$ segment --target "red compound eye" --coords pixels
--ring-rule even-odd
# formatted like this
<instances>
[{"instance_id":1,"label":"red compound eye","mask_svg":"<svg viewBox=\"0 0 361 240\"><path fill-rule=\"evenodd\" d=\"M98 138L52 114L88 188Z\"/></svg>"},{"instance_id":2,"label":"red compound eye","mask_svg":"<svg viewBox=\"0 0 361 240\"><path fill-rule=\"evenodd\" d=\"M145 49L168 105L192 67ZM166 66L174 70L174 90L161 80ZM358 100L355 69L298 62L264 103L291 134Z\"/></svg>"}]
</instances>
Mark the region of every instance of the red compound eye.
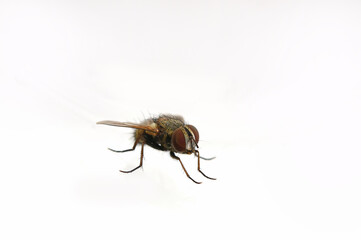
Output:
<instances>
[{"instance_id":1,"label":"red compound eye","mask_svg":"<svg viewBox=\"0 0 361 240\"><path fill-rule=\"evenodd\" d=\"M185 136L180 128L178 128L173 132L171 142L175 150L177 150L177 152L184 152L186 148Z\"/></svg>"},{"instance_id":2,"label":"red compound eye","mask_svg":"<svg viewBox=\"0 0 361 240\"><path fill-rule=\"evenodd\" d=\"M197 128L192 125L186 125L192 132L194 135L196 143L198 143L199 139L199 134Z\"/></svg>"}]
</instances>

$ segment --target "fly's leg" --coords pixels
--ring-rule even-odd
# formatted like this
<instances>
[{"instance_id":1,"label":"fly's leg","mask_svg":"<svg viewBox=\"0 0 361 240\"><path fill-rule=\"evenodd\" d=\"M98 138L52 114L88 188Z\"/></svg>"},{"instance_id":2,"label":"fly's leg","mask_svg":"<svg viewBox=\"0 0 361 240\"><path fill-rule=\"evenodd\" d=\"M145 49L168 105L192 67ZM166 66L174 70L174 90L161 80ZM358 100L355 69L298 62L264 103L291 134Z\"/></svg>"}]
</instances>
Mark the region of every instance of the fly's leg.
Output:
<instances>
[{"instance_id":1,"label":"fly's leg","mask_svg":"<svg viewBox=\"0 0 361 240\"><path fill-rule=\"evenodd\" d=\"M141 150L140 162L139 166L138 166L131 170L127 171L119 170L120 172L125 173L130 173L141 167L142 167L143 162L144 150L144 143L142 143ZM135 143L134 147L134 149L136 145ZM127 151L126 149L125 151Z\"/></svg>"},{"instance_id":2,"label":"fly's leg","mask_svg":"<svg viewBox=\"0 0 361 240\"><path fill-rule=\"evenodd\" d=\"M122 153L135 150L136 147L139 141L138 139L137 139L134 144L132 148L131 149L123 150L114 150L110 148L107 148L110 150L114 152L121 153Z\"/></svg>"},{"instance_id":3,"label":"fly's leg","mask_svg":"<svg viewBox=\"0 0 361 240\"><path fill-rule=\"evenodd\" d=\"M197 150L198 155L201 159L208 160L212 160L216 158L217 157L205 158L199 155L199 153ZM199 148L195 140L193 138L193 141L197 147L198 148Z\"/></svg>"},{"instance_id":4,"label":"fly's leg","mask_svg":"<svg viewBox=\"0 0 361 240\"><path fill-rule=\"evenodd\" d=\"M212 160L216 158L217 157L205 158L201 156L199 156L201 159L206 160Z\"/></svg>"},{"instance_id":5,"label":"fly's leg","mask_svg":"<svg viewBox=\"0 0 361 240\"><path fill-rule=\"evenodd\" d=\"M198 170L201 174L207 178L211 179L212 180L216 180L216 178L213 178L209 177L202 172L200 168L200 158L201 158L198 151L196 149L195 154L198 158Z\"/></svg>"},{"instance_id":6,"label":"fly's leg","mask_svg":"<svg viewBox=\"0 0 361 240\"><path fill-rule=\"evenodd\" d=\"M201 182L198 182L191 178L187 171L186 170L180 158L174 154L175 153L171 151L170 154L171 157L175 159L179 160L180 163L184 171L188 178L189 178L194 182L198 184L201 184Z\"/></svg>"}]
</instances>

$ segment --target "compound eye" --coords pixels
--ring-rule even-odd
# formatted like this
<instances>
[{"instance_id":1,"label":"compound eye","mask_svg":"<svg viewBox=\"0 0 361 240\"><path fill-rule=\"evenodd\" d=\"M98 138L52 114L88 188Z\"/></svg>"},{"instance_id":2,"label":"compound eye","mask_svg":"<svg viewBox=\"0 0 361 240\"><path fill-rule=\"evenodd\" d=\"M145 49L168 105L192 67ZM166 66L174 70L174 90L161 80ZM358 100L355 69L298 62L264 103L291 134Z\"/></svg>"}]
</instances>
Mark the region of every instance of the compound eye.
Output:
<instances>
[{"instance_id":1,"label":"compound eye","mask_svg":"<svg viewBox=\"0 0 361 240\"><path fill-rule=\"evenodd\" d=\"M197 128L192 125L186 125L192 132L194 135L196 143L198 143L199 139L199 134Z\"/></svg>"},{"instance_id":2,"label":"compound eye","mask_svg":"<svg viewBox=\"0 0 361 240\"><path fill-rule=\"evenodd\" d=\"M179 152L184 152L186 148L186 144L185 137L181 129L179 128L175 130L172 135L171 143L176 151Z\"/></svg>"}]
</instances>

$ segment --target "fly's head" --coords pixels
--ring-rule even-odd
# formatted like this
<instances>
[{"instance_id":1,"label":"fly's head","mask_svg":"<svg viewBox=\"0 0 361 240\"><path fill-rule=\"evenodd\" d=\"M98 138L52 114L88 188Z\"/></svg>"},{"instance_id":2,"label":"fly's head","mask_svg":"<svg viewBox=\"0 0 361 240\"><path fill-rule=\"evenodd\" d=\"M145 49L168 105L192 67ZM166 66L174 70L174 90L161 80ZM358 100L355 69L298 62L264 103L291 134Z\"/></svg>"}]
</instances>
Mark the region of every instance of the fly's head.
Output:
<instances>
[{"instance_id":1,"label":"fly's head","mask_svg":"<svg viewBox=\"0 0 361 240\"><path fill-rule=\"evenodd\" d=\"M194 126L190 125L184 125L184 126L177 128L172 134L171 142L172 148L174 152L189 154L193 154L196 150L196 146L198 148L199 135L198 131Z\"/></svg>"}]
</instances>

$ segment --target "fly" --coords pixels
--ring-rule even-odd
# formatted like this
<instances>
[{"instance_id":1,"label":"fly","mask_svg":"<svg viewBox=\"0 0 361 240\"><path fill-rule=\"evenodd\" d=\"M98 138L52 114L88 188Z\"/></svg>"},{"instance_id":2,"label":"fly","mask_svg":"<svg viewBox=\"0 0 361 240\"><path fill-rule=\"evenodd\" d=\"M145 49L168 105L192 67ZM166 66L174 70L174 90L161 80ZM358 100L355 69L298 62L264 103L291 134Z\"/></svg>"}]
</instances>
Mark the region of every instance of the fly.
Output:
<instances>
[{"instance_id":1,"label":"fly","mask_svg":"<svg viewBox=\"0 0 361 240\"><path fill-rule=\"evenodd\" d=\"M187 177L197 184L201 184L192 178L190 176L186 170L181 160L175 153L188 154L194 154L198 159L198 171L207 178L214 180L217 179L209 177L202 172L200 168L200 159L210 160L215 158L205 158L201 157L198 150L199 132L193 125L186 124L182 116L164 114L154 118L150 118L145 120L139 124L133 123L112 121L108 120L97 122L97 124L103 124L112 126L132 128L135 129L134 134L135 141L132 148L125 150L114 150L109 148L110 151L122 153L135 150L136 146L140 143L141 147L140 165L131 170L126 171L118 170L123 173L130 173L141 167L142 167L144 154L144 145L147 145L155 149L163 151L169 151L171 157L179 161Z\"/></svg>"}]
</instances>

